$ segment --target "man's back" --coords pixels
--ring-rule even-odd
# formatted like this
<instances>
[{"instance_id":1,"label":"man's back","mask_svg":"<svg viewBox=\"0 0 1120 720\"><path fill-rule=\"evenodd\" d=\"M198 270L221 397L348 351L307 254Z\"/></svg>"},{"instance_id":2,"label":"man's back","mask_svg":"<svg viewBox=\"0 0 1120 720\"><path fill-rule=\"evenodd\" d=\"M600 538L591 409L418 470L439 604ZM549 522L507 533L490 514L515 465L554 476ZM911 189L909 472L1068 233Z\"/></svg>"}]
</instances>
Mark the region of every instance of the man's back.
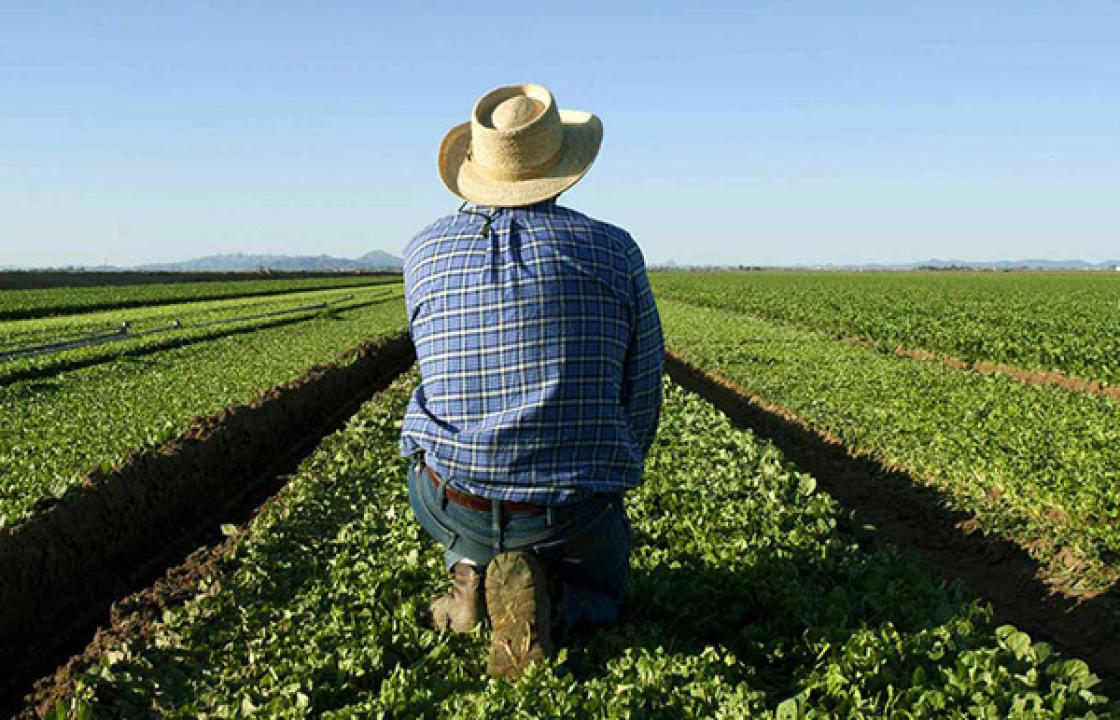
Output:
<instances>
[{"instance_id":1,"label":"man's back","mask_svg":"<svg viewBox=\"0 0 1120 720\"><path fill-rule=\"evenodd\" d=\"M663 346L659 322L639 248L625 231L559 206L551 200L522 208L470 209L437 221L415 237L405 252L405 286L412 336L416 345L422 382L412 398L402 431L402 451L409 455L423 449L428 465L458 488L484 497L555 503L629 489L640 481L643 457L652 440L659 409Z\"/></svg>"},{"instance_id":2,"label":"man's back","mask_svg":"<svg viewBox=\"0 0 1120 720\"><path fill-rule=\"evenodd\" d=\"M421 377L402 426L401 451L410 458L407 483L415 518L430 536L441 543L453 586L430 601L432 628L466 633L488 619L492 630L487 672L493 677L517 678L529 664L550 657L575 626L613 624L619 619L629 574L632 537L623 501L624 491L640 483L644 455L652 442L660 410L663 345L659 320L640 251L626 232L556 205L554 199L585 176L602 142L602 121L590 112L560 108L548 88L534 84L502 86L480 97L468 120L451 128L440 145L437 168L448 191L474 205L425 229L407 246L404 271L406 298Z\"/></svg>"}]
</instances>

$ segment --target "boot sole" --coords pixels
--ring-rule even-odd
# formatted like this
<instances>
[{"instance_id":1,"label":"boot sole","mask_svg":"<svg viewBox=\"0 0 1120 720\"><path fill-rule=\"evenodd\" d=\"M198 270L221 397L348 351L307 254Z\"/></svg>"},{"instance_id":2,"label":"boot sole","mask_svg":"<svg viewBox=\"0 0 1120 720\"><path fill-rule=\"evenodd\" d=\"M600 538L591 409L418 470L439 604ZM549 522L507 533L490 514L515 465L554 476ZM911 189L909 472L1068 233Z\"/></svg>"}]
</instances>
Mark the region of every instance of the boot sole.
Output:
<instances>
[{"instance_id":1,"label":"boot sole","mask_svg":"<svg viewBox=\"0 0 1120 720\"><path fill-rule=\"evenodd\" d=\"M486 591L486 603L493 631L488 667L490 676L512 679L518 677L531 663L555 655L555 650L551 635L551 602L545 568L538 559L526 553L503 553L494 558L487 567L485 587Z\"/></svg>"}]
</instances>

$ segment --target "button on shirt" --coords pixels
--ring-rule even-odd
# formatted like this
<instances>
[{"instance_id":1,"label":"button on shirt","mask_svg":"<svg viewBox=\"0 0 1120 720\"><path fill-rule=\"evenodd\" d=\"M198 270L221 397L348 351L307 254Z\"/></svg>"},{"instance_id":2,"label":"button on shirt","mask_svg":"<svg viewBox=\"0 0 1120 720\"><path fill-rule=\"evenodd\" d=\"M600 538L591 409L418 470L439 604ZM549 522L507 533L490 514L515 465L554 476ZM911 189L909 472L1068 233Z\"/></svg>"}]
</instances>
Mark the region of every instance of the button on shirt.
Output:
<instances>
[{"instance_id":1,"label":"button on shirt","mask_svg":"<svg viewBox=\"0 0 1120 720\"><path fill-rule=\"evenodd\" d=\"M660 323L640 250L627 232L548 201L527 207L490 209L470 206L429 226L412 240L405 251L404 284L411 334L416 348L421 381L412 397L402 426L401 452L408 457L422 451L428 466L457 489L484 497L538 503L566 503L595 493L624 491L640 483L644 456L653 441L660 410L664 346Z\"/></svg>"}]
</instances>

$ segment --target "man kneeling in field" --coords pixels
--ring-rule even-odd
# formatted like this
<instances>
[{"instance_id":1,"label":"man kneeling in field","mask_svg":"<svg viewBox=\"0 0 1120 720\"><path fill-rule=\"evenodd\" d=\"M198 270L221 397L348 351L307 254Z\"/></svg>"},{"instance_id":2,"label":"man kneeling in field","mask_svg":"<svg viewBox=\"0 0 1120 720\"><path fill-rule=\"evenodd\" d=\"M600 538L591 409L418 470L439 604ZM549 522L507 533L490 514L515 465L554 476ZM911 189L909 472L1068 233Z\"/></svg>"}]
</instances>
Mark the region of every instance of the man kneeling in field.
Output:
<instances>
[{"instance_id":1,"label":"man kneeling in field","mask_svg":"<svg viewBox=\"0 0 1120 720\"><path fill-rule=\"evenodd\" d=\"M441 145L438 167L445 186L466 201L456 214L437 221L414 237L405 253L404 280L410 326L421 376L403 424L400 449L410 459L409 488L416 519L444 548L454 587L430 604L434 627L464 633L489 617L493 632L488 669L493 676L516 678L531 661L551 655L573 626L616 623L629 573L630 531L621 496L641 481L644 456L653 441L660 409L664 342L640 250L627 232L557 205L554 198L585 175L601 146L602 122L591 113L558 110L550 91L535 84L495 89L477 101L470 121L452 129Z\"/></svg>"}]
</instances>

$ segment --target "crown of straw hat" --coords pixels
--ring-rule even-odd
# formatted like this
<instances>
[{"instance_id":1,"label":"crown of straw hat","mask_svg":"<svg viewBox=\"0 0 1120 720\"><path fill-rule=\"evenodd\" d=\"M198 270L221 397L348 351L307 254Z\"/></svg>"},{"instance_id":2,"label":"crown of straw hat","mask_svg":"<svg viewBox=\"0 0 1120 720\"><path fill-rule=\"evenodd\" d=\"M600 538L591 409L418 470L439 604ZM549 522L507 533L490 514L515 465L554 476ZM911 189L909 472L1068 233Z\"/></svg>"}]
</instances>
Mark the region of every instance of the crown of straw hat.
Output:
<instances>
[{"instance_id":1,"label":"crown of straw hat","mask_svg":"<svg viewBox=\"0 0 1120 720\"><path fill-rule=\"evenodd\" d=\"M554 197L576 183L589 169L596 156L602 140L602 124L597 116L583 111L559 110L550 91L541 85L522 84L502 87L487 93L475 104L470 121L454 127L442 141L438 162L441 180L452 193L475 204L496 207L519 207Z\"/></svg>"}]
</instances>

